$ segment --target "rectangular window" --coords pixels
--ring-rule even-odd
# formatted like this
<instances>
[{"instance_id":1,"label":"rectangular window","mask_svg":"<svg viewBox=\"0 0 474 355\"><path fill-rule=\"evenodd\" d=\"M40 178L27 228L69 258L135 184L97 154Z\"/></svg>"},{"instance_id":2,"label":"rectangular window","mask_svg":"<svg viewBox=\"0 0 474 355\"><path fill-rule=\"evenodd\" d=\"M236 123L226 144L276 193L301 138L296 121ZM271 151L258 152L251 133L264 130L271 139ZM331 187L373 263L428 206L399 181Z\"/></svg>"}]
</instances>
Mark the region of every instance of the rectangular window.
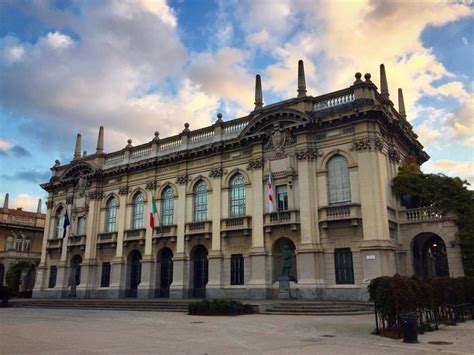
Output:
<instances>
[{"instance_id":1,"label":"rectangular window","mask_svg":"<svg viewBox=\"0 0 474 355\"><path fill-rule=\"evenodd\" d=\"M109 262L104 262L102 265L101 285L101 287L109 287L110 283L110 276L111 266Z\"/></svg>"},{"instance_id":2,"label":"rectangular window","mask_svg":"<svg viewBox=\"0 0 474 355\"><path fill-rule=\"evenodd\" d=\"M288 209L288 199L287 186L285 185L279 185L281 186L276 186L276 193L277 201L278 211L287 211Z\"/></svg>"},{"instance_id":3,"label":"rectangular window","mask_svg":"<svg viewBox=\"0 0 474 355\"><path fill-rule=\"evenodd\" d=\"M353 264L352 253L350 248L342 248L338 249L335 249L334 253L335 263L336 284L354 284L354 279Z\"/></svg>"},{"instance_id":4,"label":"rectangular window","mask_svg":"<svg viewBox=\"0 0 474 355\"><path fill-rule=\"evenodd\" d=\"M51 266L50 269L49 279L48 288L53 288L56 286L57 272L57 267L55 266Z\"/></svg>"},{"instance_id":5,"label":"rectangular window","mask_svg":"<svg viewBox=\"0 0 474 355\"><path fill-rule=\"evenodd\" d=\"M242 254L235 254L231 255L231 285L244 285L244 259Z\"/></svg>"},{"instance_id":6,"label":"rectangular window","mask_svg":"<svg viewBox=\"0 0 474 355\"><path fill-rule=\"evenodd\" d=\"M86 222L85 216L79 216L77 222L77 230L76 235L84 235L85 233L85 220Z\"/></svg>"}]
</instances>

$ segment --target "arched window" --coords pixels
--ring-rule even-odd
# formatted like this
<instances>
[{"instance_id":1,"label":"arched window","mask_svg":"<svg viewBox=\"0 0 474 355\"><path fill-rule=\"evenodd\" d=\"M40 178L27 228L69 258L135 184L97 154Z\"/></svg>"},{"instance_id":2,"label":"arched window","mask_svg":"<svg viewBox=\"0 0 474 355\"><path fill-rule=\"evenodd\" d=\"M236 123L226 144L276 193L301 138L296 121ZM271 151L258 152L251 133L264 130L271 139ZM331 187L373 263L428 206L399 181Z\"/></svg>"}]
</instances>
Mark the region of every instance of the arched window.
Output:
<instances>
[{"instance_id":1,"label":"arched window","mask_svg":"<svg viewBox=\"0 0 474 355\"><path fill-rule=\"evenodd\" d=\"M208 199L207 192L207 185L204 180L200 180L195 186L194 191L194 205L193 203L194 211L194 222L198 222L207 220Z\"/></svg>"},{"instance_id":2,"label":"arched window","mask_svg":"<svg viewBox=\"0 0 474 355\"><path fill-rule=\"evenodd\" d=\"M32 247L31 240L30 238L25 238L24 241L23 247L25 252L31 252Z\"/></svg>"},{"instance_id":3,"label":"arched window","mask_svg":"<svg viewBox=\"0 0 474 355\"><path fill-rule=\"evenodd\" d=\"M108 201L106 206L105 227L105 232L115 232L116 230L116 218L117 206L115 197L111 197Z\"/></svg>"},{"instance_id":4,"label":"arched window","mask_svg":"<svg viewBox=\"0 0 474 355\"><path fill-rule=\"evenodd\" d=\"M161 214L161 221L163 226L171 225L173 224L174 208L174 192L172 186L167 186L162 193Z\"/></svg>"},{"instance_id":5,"label":"arched window","mask_svg":"<svg viewBox=\"0 0 474 355\"><path fill-rule=\"evenodd\" d=\"M57 210L56 215L56 238L58 238L59 239L64 237L64 226L65 214L65 210L63 207L59 207Z\"/></svg>"},{"instance_id":6,"label":"arched window","mask_svg":"<svg viewBox=\"0 0 474 355\"><path fill-rule=\"evenodd\" d=\"M143 223L144 203L144 198L143 193L139 192L135 195L133 202L132 224L132 228L134 229L138 229L143 227Z\"/></svg>"},{"instance_id":7,"label":"arched window","mask_svg":"<svg viewBox=\"0 0 474 355\"><path fill-rule=\"evenodd\" d=\"M16 237L16 241L15 250L18 252L24 251L22 250L23 244L23 238L21 236L17 236L19 237Z\"/></svg>"},{"instance_id":8,"label":"arched window","mask_svg":"<svg viewBox=\"0 0 474 355\"><path fill-rule=\"evenodd\" d=\"M327 176L328 194L329 204L335 204L339 203L350 202L351 200L350 182L348 165L347 161L342 155L336 155L330 159L327 164Z\"/></svg>"},{"instance_id":9,"label":"arched window","mask_svg":"<svg viewBox=\"0 0 474 355\"><path fill-rule=\"evenodd\" d=\"M240 217L245 216L246 212L245 182L243 177L241 174L237 174L230 180L230 197L229 201L230 213L230 217Z\"/></svg>"}]
</instances>

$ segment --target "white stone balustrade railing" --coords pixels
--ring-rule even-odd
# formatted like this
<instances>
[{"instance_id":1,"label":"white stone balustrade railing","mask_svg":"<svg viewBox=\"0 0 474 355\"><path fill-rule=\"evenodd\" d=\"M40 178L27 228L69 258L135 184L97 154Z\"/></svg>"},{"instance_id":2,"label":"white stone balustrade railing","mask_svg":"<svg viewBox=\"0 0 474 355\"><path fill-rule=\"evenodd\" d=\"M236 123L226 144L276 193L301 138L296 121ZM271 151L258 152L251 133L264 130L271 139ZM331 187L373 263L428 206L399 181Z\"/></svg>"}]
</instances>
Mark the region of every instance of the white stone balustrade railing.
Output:
<instances>
[{"instance_id":1,"label":"white stone balustrade railing","mask_svg":"<svg viewBox=\"0 0 474 355\"><path fill-rule=\"evenodd\" d=\"M211 139L215 134L214 128L212 127L209 128L204 130L199 130L195 132L191 132L190 137L190 142L192 143L205 140Z\"/></svg>"},{"instance_id":2,"label":"white stone balustrade railing","mask_svg":"<svg viewBox=\"0 0 474 355\"><path fill-rule=\"evenodd\" d=\"M151 144L146 146L142 146L134 148L131 151L131 158L136 158L146 156L150 154L151 154L152 150Z\"/></svg>"},{"instance_id":3,"label":"white stone balustrade railing","mask_svg":"<svg viewBox=\"0 0 474 355\"><path fill-rule=\"evenodd\" d=\"M180 146L181 144L181 137L177 136L175 137L171 137L160 141L159 148L161 150L168 150L176 148Z\"/></svg>"},{"instance_id":4,"label":"white stone balustrade railing","mask_svg":"<svg viewBox=\"0 0 474 355\"><path fill-rule=\"evenodd\" d=\"M434 208L430 207L424 207L426 208L407 209L406 212L406 221L408 222L412 222L432 220L438 220L444 217L442 213L438 210Z\"/></svg>"},{"instance_id":5,"label":"white stone balustrade railing","mask_svg":"<svg viewBox=\"0 0 474 355\"><path fill-rule=\"evenodd\" d=\"M240 120L236 121L232 121L227 123L226 124L224 127L224 135L234 134L239 132L243 130L247 125L249 121L247 120Z\"/></svg>"},{"instance_id":6,"label":"white stone balustrade railing","mask_svg":"<svg viewBox=\"0 0 474 355\"><path fill-rule=\"evenodd\" d=\"M343 93L333 97L325 97L320 101L315 102L314 107L314 111L316 111L332 107L338 106L344 104L349 103L355 100L355 98L354 93L350 92L351 93Z\"/></svg>"}]
</instances>

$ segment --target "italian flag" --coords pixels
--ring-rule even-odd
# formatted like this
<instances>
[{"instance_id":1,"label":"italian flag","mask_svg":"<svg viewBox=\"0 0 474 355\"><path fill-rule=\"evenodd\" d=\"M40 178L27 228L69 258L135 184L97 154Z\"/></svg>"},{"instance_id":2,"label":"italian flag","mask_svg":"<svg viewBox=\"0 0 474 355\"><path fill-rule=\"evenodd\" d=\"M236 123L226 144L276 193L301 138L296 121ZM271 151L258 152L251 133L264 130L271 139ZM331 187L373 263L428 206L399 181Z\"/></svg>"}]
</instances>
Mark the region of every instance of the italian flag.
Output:
<instances>
[{"instance_id":1,"label":"italian flag","mask_svg":"<svg viewBox=\"0 0 474 355\"><path fill-rule=\"evenodd\" d=\"M156 205L156 201L155 201L154 197L152 197L150 215L150 225L151 229L154 229L155 225L155 221L158 221L158 213Z\"/></svg>"}]
</instances>

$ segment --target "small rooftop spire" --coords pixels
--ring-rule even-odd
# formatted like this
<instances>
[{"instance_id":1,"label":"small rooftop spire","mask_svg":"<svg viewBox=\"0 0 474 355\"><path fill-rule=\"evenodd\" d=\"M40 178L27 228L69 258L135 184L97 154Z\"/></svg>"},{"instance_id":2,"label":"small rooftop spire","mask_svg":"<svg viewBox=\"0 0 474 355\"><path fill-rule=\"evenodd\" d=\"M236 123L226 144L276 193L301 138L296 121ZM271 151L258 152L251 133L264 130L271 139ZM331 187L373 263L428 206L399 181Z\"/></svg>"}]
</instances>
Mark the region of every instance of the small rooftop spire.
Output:
<instances>
[{"instance_id":1,"label":"small rooftop spire","mask_svg":"<svg viewBox=\"0 0 474 355\"><path fill-rule=\"evenodd\" d=\"M298 94L297 97L305 97L306 95L307 90L306 89L305 75L304 68L304 64L303 60L299 60L298 63L298 91L297 89Z\"/></svg>"},{"instance_id":2,"label":"small rooftop spire","mask_svg":"<svg viewBox=\"0 0 474 355\"><path fill-rule=\"evenodd\" d=\"M4 203L3 207L4 209L8 209L9 199L9 193L6 193L4 199Z\"/></svg>"},{"instance_id":3,"label":"small rooftop spire","mask_svg":"<svg viewBox=\"0 0 474 355\"><path fill-rule=\"evenodd\" d=\"M38 200L37 211L36 213L38 214L42 213L41 212L42 199L41 198Z\"/></svg>"},{"instance_id":4,"label":"small rooftop spire","mask_svg":"<svg viewBox=\"0 0 474 355\"><path fill-rule=\"evenodd\" d=\"M102 126L100 126L99 131L97 143L96 153L99 154L103 153L104 147L104 127Z\"/></svg>"},{"instance_id":5,"label":"small rooftop spire","mask_svg":"<svg viewBox=\"0 0 474 355\"><path fill-rule=\"evenodd\" d=\"M380 64L380 82L381 94L385 99L389 99L389 94L387 81L384 64Z\"/></svg>"},{"instance_id":6,"label":"small rooftop spire","mask_svg":"<svg viewBox=\"0 0 474 355\"><path fill-rule=\"evenodd\" d=\"M260 75L256 75L255 92L255 110L258 110L263 108L263 97L262 90L261 79Z\"/></svg>"},{"instance_id":7,"label":"small rooftop spire","mask_svg":"<svg viewBox=\"0 0 474 355\"><path fill-rule=\"evenodd\" d=\"M81 135L82 134L78 133L76 139L74 154L73 158L74 160L80 158L81 156Z\"/></svg>"},{"instance_id":8,"label":"small rooftop spire","mask_svg":"<svg viewBox=\"0 0 474 355\"><path fill-rule=\"evenodd\" d=\"M398 98L399 108L399 112L402 117L406 118L406 113L404 101L402 89L400 88L398 88Z\"/></svg>"}]
</instances>

